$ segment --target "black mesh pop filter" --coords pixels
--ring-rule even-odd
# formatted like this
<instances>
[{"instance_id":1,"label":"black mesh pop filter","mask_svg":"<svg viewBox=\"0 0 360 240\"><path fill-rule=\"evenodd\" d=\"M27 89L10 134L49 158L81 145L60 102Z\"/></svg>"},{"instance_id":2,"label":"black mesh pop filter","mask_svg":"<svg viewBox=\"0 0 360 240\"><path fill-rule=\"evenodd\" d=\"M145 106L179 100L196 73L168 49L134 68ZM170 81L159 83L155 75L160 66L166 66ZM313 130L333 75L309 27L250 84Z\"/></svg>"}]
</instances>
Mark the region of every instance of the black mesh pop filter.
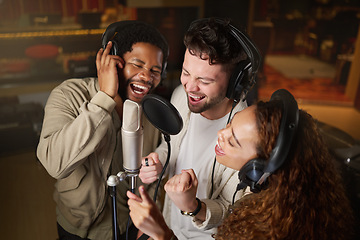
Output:
<instances>
[{"instance_id":1,"label":"black mesh pop filter","mask_svg":"<svg viewBox=\"0 0 360 240\"><path fill-rule=\"evenodd\" d=\"M177 109L167 100L157 95L153 94L148 94L143 98L142 103L142 108L145 115L150 122L158 129L163 133L169 135L174 135L178 134L181 130L183 126L183 122L181 117Z\"/></svg>"}]
</instances>

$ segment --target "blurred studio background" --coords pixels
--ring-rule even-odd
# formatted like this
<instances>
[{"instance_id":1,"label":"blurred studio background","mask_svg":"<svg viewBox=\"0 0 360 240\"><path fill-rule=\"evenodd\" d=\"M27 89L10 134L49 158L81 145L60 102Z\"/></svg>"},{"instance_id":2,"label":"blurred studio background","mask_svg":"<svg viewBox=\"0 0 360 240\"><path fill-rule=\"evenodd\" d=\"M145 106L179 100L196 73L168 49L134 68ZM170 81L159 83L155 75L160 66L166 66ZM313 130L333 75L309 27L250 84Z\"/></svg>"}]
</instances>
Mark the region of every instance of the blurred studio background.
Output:
<instances>
[{"instance_id":1,"label":"blurred studio background","mask_svg":"<svg viewBox=\"0 0 360 240\"><path fill-rule=\"evenodd\" d=\"M138 19L154 24L166 37L170 46L167 78L157 90L158 94L168 98L174 88L178 86L184 51L182 38L190 23L195 19L214 16L231 18L237 27L247 31L259 48L264 58L257 82L252 94L254 100L268 99L276 89L285 88L292 92L300 106L319 120L319 126L344 178L355 212L359 217L360 199L360 34L359 28L360 14L360 0L152 0L0 0L0 208L0 233L2 239L25 239L48 240L57 238L55 212L55 206L52 195L55 180L50 177L38 161L35 154L43 117L43 108L51 90L67 78L96 76L95 55L101 45L101 35L109 24L116 21Z\"/></svg>"}]
</instances>

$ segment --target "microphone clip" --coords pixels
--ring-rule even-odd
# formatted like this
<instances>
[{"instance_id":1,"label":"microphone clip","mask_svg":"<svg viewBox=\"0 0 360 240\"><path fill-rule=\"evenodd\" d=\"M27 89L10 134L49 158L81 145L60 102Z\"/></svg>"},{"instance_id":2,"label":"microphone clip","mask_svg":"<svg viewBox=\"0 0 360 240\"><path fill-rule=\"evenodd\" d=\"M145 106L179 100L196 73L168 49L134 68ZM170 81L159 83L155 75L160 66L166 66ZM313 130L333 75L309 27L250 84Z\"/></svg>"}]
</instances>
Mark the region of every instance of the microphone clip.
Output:
<instances>
[{"instance_id":1,"label":"microphone clip","mask_svg":"<svg viewBox=\"0 0 360 240\"><path fill-rule=\"evenodd\" d=\"M120 172L116 175L111 175L108 177L107 184L109 187L113 187L117 186L120 182L125 180L126 178L127 177L131 175L125 172Z\"/></svg>"}]
</instances>

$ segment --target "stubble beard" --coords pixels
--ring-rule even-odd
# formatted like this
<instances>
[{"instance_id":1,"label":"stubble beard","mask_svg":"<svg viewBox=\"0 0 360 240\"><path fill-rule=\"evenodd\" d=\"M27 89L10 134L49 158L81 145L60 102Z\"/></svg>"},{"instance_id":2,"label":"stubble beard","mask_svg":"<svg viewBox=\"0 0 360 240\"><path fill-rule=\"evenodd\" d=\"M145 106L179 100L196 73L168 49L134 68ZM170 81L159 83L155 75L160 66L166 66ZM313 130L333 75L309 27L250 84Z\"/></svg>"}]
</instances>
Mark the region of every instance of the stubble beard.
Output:
<instances>
[{"instance_id":1,"label":"stubble beard","mask_svg":"<svg viewBox=\"0 0 360 240\"><path fill-rule=\"evenodd\" d=\"M210 100L205 102L203 105L199 106L195 106L191 105L189 101L189 97L187 98L188 104L188 106L191 112L196 113L201 113L206 111L210 109L223 101L226 96L224 95L226 94L221 94L223 95L219 95L214 98L210 99Z\"/></svg>"}]
</instances>

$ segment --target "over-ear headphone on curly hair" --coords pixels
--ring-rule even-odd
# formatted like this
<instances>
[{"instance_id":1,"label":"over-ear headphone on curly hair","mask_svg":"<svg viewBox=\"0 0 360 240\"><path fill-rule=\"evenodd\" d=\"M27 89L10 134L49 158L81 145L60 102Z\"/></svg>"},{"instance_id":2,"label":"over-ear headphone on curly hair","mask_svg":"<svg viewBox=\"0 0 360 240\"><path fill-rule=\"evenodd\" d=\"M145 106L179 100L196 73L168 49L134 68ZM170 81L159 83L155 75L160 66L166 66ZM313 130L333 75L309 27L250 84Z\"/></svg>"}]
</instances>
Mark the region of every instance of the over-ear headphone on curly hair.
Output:
<instances>
[{"instance_id":1,"label":"over-ear headphone on curly hair","mask_svg":"<svg viewBox=\"0 0 360 240\"><path fill-rule=\"evenodd\" d=\"M267 184L267 178L278 169L282 166L288 156L290 148L297 130L299 118L299 114L298 105L291 93L284 89L279 89L272 94L270 101L275 100L280 100L282 104L282 114L278 137L277 136L276 144L271 153L268 161L259 158L248 161L241 169L238 174L240 182L238 185L237 190L239 190L249 186L251 191L256 193L266 188Z\"/></svg>"},{"instance_id":2,"label":"over-ear headphone on curly hair","mask_svg":"<svg viewBox=\"0 0 360 240\"><path fill-rule=\"evenodd\" d=\"M124 27L129 26L131 22L123 21L125 22L120 21L122 22L116 22L109 25L105 31L102 36L102 46L105 51L105 49L109 41L113 42L112 43L112 47L109 54L112 55L119 55L118 45L116 41L114 41L115 36L118 34L119 30L121 31Z\"/></svg>"},{"instance_id":3,"label":"over-ear headphone on curly hair","mask_svg":"<svg viewBox=\"0 0 360 240\"><path fill-rule=\"evenodd\" d=\"M166 40L162 34L151 25L147 24L147 23L135 20L125 20L127 21L123 21L115 22L109 25L105 31L102 36L102 46L104 50L110 40L112 43L112 47L110 51L111 56L112 55L120 55L120 48L118 45L117 41L114 40L118 34L124 34L121 32L126 31L132 31L132 29L136 26L141 26L145 28L153 28L157 33L155 34L159 34L159 39L161 38L167 45ZM164 61L162 65L162 69L161 78L164 79L166 78L166 71L167 61ZM124 36L124 41L125 41L128 36ZM148 36L145 38L150 39L151 37L152 36ZM148 39L143 41L148 42ZM168 48L167 50L167 57L168 55ZM137 42L132 43L133 44Z\"/></svg>"}]
</instances>

